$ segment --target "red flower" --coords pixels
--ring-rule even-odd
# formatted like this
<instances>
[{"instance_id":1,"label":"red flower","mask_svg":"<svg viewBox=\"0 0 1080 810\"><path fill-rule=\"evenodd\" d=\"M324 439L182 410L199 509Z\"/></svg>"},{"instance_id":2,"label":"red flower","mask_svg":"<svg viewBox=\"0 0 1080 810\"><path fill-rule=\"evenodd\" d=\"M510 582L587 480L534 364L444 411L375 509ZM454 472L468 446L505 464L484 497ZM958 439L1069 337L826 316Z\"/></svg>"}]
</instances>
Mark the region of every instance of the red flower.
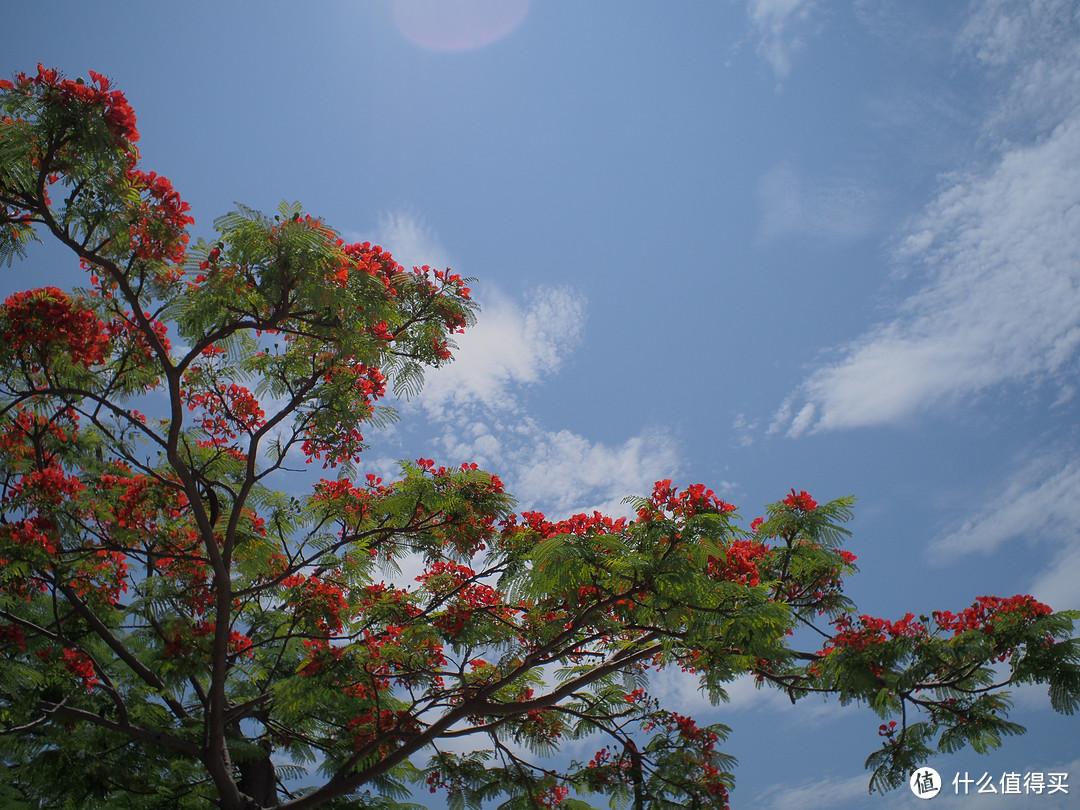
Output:
<instances>
[{"instance_id":1,"label":"red flower","mask_svg":"<svg viewBox=\"0 0 1080 810\"><path fill-rule=\"evenodd\" d=\"M794 509L798 509L807 512L812 511L817 508L818 504L804 489L796 494L795 490L791 488L791 494L782 502L786 505Z\"/></svg>"},{"instance_id":2,"label":"red flower","mask_svg":"<svg viewBox=\"0 0 1080 810\"><path fill-rule=\"evenodd\" d=\"M61 654L61 662L68 671L82 679L84 688L90 690L98 683L93 663L84 653L75 650L64 649Z\"/></svg>"}]
</instances>

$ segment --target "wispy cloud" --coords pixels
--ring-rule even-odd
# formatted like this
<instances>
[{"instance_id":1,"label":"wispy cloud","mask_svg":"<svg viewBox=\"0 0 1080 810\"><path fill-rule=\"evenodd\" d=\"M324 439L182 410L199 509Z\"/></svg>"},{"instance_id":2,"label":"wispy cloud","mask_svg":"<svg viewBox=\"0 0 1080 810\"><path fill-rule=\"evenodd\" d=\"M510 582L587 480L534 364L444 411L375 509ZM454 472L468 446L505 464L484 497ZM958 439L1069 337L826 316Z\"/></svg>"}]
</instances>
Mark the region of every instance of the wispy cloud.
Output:
<instances>
[{"instance_id":1,"label":"wispy cloud","mask_svg":"<svg viewBox=\"0 0 1080 810\"><path fill-rule=\"evenodd\" d=\"M1062 119L1062 110L1072 110L1080 99L1080 20L1074 0L985 0L972 5L970 14L957 40L957 51L974 59L1007 85L1006 102L993 111L986 124L989 137L1005 138L1022 137L1034 127L1041 131L1052 129Z\"/></svg>"},{"instance_id":2,"label":"wispy cloud","mask_svg":"<svg viewBox=\"0 0 1080 810\"><path fill-rule=\"evenodd\" d=\"M954 173L899 241L896 256L899 267L921 273L921 287L897 306L894 317L834 352L838 359L820 365L778 411L771 430L789 434L892 423L936 406L952 404L1006 383L1038 384L1049 381L1068 393L1076 383L1075 359L1080 348L1080 200L1080 88L1080 20L1054 34L1056 45L1046 44L1062 3L1041 4L1051 19L1036 25L1027 12L1020 23L1011 22L1020 4L992 3L981 9L965 31L996 26L999 41L978 58L998 72L1006 62L1017 77L1004 105L989 112L983 137L998 137L1004 131L1013 100L1036 91L1041 101L1026 100L1026 142L1004 141L985 169ZM1034 103L1040 112L1056 111L1054 126L1032 120ZM1055 82L1040 86L1038 76L1055 76Z\"/></svg>"},{"instance_id":3,"label":"wispy cloud","mask_svg":"<svg viewBox=\"0 0 1080 810\"><path fill-rule=\"evenodd\" d=\"M757 49L760 56L770 65L777 80L782 82L789 75L793 56L805 46L805 39L812 31L811 20L817 5L816 0L749 0L747 14L758 40Z\"/></svg>"},{"instance_id":4,"label":"wispy cloud","mask_svg":"<svg viewBox=\"0 0 1080 810\"><path fill-rule=\"evenodd\" d=\"M584 327L586 303L582 295L568 288L538 288L531 291L521 306L495 290L487 292L482 301L482 311L477 324L458 338L454 362L430 374L420 401L431 416L437 416L451 409L473 404L502 409L514 408L514 391L521 386L533 384L558 371L569 352L577 345Z\"/></svg>"},{"instance_id":5,"label":"wispy cloud","mask_svg":"<svg viewBox=\"0 0 1080 810\"><path fill-rule=\"evenodd\" d=\"M957 529L944 536L933 545L933 549L943 556L956 556L973 552L991 552L1008 541L1020 538L1034 539L1071 536L1080 539L1080 463L1069 461L1062 464L1061 459L1045 458L1023 468L1013 476L1001 492L994 493L979 510L977 516L966 521Z\"/></svg>"},{"instance_id":6,"label":"wispy cloud","mask_svg":"<svg viewBox=\"0 0 1080 810\"><path fill-rule=\"evenodd\" d=\"M1077 588L1077 584L1080 580L1080 537L1074 534L1069 544L1053 558L1046 570L1035 578L1029 589L1032 595L1057 610L1080 610L1080 592Z\"/></svg>"},{"instance_id":7,"label":"wispy cloud","mask_svg":"<svg viewBox=\"0 0 1080 810\"><path fill-rule=\"evenodd\" d=\"M482 287L473 294L479 296L482 312L477 324L458 337L453 362L426 375L425 387L419 401L429 415L437 418L469 404L502 409L516 407L513 389L537 382L558 370L567 355L577 344L584 329L586 301L582 294L569 288L540 287L529 292L521 305L495 289ZM397 211L383 214L373 235L358 237L381 243L404 266L448 267L454 263L434 232L416 213Z\"/></svg>"},{"instance_id":8,"label":"wispy cloud","mask_svg":"<svg viewBox=\"0 0 1080 810\"><path fill-rule=\"evenodd\" d=\"M679 471L680 459L674 442L661 430L648 429L614 446L594 441L566 430L538 430L509 457L521 498L533 503L543 503L558 513L596 509L609 514L625 514L628 508L620 502L626 495L648 495L655 480L673 476Z\"/></svg>"},{"instance_id":9,"label":"wispy cloud","mask_svg":"<svg viewBox=\"0 0 1080 810\"><path fill-rule=\"evenodd\" d=\"M620 502L626 495L648 495L655 480L676 475L682 463L676 443L662 430L648 428L618 444L597 442L571 431L549 429L530 416L488 410L478 421L446 422L439 447L451 459L472 460L498 473L518 499L521 508L540 508L556 516L595 509L612 515L626 514L627 507Z\"/></svg>"},{"instance_id":10,"label":"wispy cloud","mask_svg":"<svg viewBox=\"0 0 1080 810\"><path fill-rule=\"evenodd\" d=\"M386 211L380 215L374 233L349 233L350 238L369 241L379 244L391 252L398 263L408 268L426 265L442 269L451 265L449 255L436 234L423 220L419 214L408 210Z\"/></svg>"},{"instance_id":11,"label":"wispy cloud","mask_svg":"<svg viewBox=\"0 0 1080 810\"><path fill-rule=\"evenodd\" d=\"M768 171L758 182L757 194L761 215L759 237L766 241L783 237L794 237L844 241L858 238L866 234L875 223L874 202L868 185L849 178L833 178L810 184L786 161L778 164Z\"/></svg>"},{"instance_id":12,"label":"wispy cloud","mask_svg":"<svg viewBox=\"0 0 1080 810\"><path fill-rule=\"evenodd\" d=\"M758 687L752 675L742 674L726 685L725 690L728 700L713 708L706 692L701 689L698 676L668 667L651 677L650 683L653 693L665 708L705 718L711 712L726 715L737 712L785 713L791 724L803 728L814 727L833 720L841 715L856 714L861 708L853 704L843 706L839 702L805 698L794 704L784 692L770 686Z\"/></svg>"},{"instance_id":13,"label":"wispy cloud","mask_svg":"<svg viewBox=\"0 0 1080 810\"><path fill-rule=\"evenodd\" d=\"M990 493L975 515L934 543L930 551L942 558L954 558L968 553L990 552L1010 542L1039 544L1050 552L1045 555L1048 566L1034 576L1028 589L1032 595L1059 610L1080 608L1080 595L1075 584L1080 580L1080 463L1059 454L1051 454L1021 467L999 491Z\"/></svg>"},{"instance_id":14,"label":"wispy cloud","mask_svg":"<svg viewBox=\"0 0 1080 810\"><path fill-rule=\"evenodd\" d=\"M461 336L454 362L430 375L417 403L431 421L441 426L440 449L452 459L472 460L500 474L523 507L540 508L559 514L592 509L618 514L625 509L620 500L628 494L647 494L656 479L674 475L679 465L675 444L664 430L648 428L618 444L598 443L572 431L545 426L521 404L522 389L551 380L579 341L585 323L585 301L571 289L542 288L531 291L520 304L494 291L486 296L478 324Z\"/></svg>"},{"instance_id":15,"label":"wispy cloud","mask_svg":"<svg viewBox=\"0 0 1080 810\"><path fill-rule=\"evenodd\" d=\"M732 430L734 434L734 443L740 447L749 447L753 445L755 440L755 434L759 427L759 420L755 419L749 419L744 413L740 413L735 416L732 425Z\"/></svg>"},{"instance_id":16,"label":"wispy cloud","mask_svg":"<svg viewBox=\"0 0 1080 810\"><path fill-rule=\"evenodd\" d=\"M839 778L826 778L793 786L776 786L756 798L755 805L772 810L818 810L818 808L833 808L858 800L866 802L869 779L867 773L856 776Z\"/></svg>"},{"instance_id":17,"label":"wispy cloud","mask_svg":"<svg viewBox=\"0 0 1080 810\"><path fill-rule=\"evenodd\" d=\"M1071 385L1076 372L1071 362L1080 347L1080 177L1080 115L1075 115L1038 145L1010 150L988 174L957 178L936 198L902 245L901 256L910 263L924 263L930 276L925 285L901 305L898 316L843 348L841 361L816 370L792 400L803 400L788 424L790 434L895 422L929 407L957 400L1006 382L1037 382L1049 378Z\"/></svg>"},{"instance_id":18,"label":"wispy cloud","mask_svg":"<svg viewBox=\"0 0 1080 810\"><path fill-rule=\"evenodd\" d=\"M681 460L677 445L666 431L648 426L619 443L598 442L572 431L544 425L522 401L523 390L552 380L580 341L585 326L587 302L579 290L539 286L516 301L495 288L480 286L477 295L482 307L477 324L459 336L453 362L427 374L423 390L412 402L399 405L404 421L421 420L442 460L452 464L471 460L500 475L523 508L540 508L557 515L596 508L616 515L626 509L620 500L627 495L649 493L655 480L677 474ZM400 213L382 217L376 238L404 264L452 264L436 236L413 215Z\"/></svg>"}]
</instances>

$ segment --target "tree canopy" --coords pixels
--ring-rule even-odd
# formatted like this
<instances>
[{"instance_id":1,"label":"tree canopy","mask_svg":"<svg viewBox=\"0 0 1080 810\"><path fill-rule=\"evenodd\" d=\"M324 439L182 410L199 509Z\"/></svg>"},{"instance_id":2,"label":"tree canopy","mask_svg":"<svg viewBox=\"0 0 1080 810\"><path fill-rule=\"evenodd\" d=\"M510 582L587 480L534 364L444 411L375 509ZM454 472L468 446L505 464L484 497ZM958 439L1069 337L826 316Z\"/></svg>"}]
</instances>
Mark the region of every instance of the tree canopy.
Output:
<instances>
[{"instance_id":1,"label":"tree canopy","mask_svg":"<svg viewBox=\"0 0 1080 810\"><path fill-rule=\"evenodd\" d=\"M379 245L349 243L297 204L283 204L273 217L242 207L214 221L215 236L190 244L188 207L166 178L140 168L135 115L125 97L98 73L77 81L41 67L0 82L0 256L10 265L43 236L69 247L87 274L82 289L36 288L8 296L0 313L0 796L10 807L133 808L406 808L415 790L445 794L451 807L588 808L599 802L634 808L726 808L734 760L719 748L728 730L669 710L650 693L650 674L672 667L696 678L715 702L742 675L797 699L822 693L865 704L880 718L882 743L867 759L872 790L895 788L934 751L987 750L1024 729L1008 719L1010 685L1044 683L1054 709L1071 714L1080 704L1080 647L1072 632L1077 613L1055 612L1030 596L981 597L969 607L890 621L860 614L842 590L856 558L843 547L854 498L821 503L794 489L744 529L735 508L704 486L659 481L650 494L628 499L628 518L583 513L557 521L516 507L499 478L468 463L448 468L426 458L404 462L391 482L362 472L364 434L394 418L384 399L419 392L423 369L450 361L454 337L475 320L468 279L433 267L403 268ZM555 756L564 740L596 740L596 754L585 763Z\"/></svg>"}]
</instances>

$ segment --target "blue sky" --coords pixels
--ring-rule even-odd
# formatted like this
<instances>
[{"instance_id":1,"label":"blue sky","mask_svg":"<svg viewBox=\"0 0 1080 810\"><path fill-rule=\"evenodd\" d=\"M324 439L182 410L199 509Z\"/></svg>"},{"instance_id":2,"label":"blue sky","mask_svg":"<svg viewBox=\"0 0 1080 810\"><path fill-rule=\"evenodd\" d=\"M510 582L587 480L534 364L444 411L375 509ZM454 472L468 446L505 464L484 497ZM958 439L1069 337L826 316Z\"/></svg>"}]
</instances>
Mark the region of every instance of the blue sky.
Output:
<instances>
[{"instance_id":1,"label":"blue sky","mask_svg":"<svg viewBox=\"0 0 1080 810\"><path fill-rule=\"evenodd\" d=\"M124 89L138 114L144 165L169 177L192 206L199 236L236 201L266 211L295 198L350 238L379 241L406 264L446 265L475 278L483 313L452 366L430 376L423 395L401 406L402 421L371 440L369 470L389 473L399 457L478 462L503 478L525 507L560 515L595 507L619 512L624 494L647 494L656 478L712 485L750 520L794 486L822 500L854 493L859 499L851 544L863 571L848 586L863 611L887 617L968 606L977 595L1031 593L1058 609L1080 608L1080 44L1080 13L1071 0L952 2L905 0L737 0L673 3L523 0L356 0L312 3L20 3L6 9L0 74L55 65L72 77L96 69ZM713 710L680 678L659 684L667 702L734 727L727 749L740 758L734 806L772 809L917 805L911 793L867 800L863 760L877 745L877 719L863 708L809 703L790 707L777 695L735 685L732 704ZM1075 719L1054 716L1044 695L1022 692L1012 717L1032 732L989 757L945 756L931 763L941 772L1066 771L1071 795L1030 797L1028 807L1066 807L1080 792L1080 750ZM2 291L78 280L77 265L57 252L39 250L0 276ZM989 808L1024 804L986 795L937 799L937 806Z\"/></svg>"}]
</instances>

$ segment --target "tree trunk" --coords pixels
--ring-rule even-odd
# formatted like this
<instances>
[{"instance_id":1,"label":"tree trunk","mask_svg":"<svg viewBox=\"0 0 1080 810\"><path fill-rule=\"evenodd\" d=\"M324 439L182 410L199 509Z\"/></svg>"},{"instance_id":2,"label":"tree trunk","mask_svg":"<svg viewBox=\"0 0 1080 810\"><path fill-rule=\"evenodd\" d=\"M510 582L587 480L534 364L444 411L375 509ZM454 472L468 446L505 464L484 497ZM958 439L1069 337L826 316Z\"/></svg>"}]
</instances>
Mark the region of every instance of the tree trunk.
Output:
<instances>
[{"instance_id":1,"label":"tree trunk","mask_svg":"<svg viewBox=\"0 0 1080 810\"><path fill-rule=\"evenodd\" d=\"M270 808L277 805L277 785L275 768L268 755L257 759L237 763L240 774L239 787L242 793L254 800L259 808Z\"/></svg>"}]
</instances>

